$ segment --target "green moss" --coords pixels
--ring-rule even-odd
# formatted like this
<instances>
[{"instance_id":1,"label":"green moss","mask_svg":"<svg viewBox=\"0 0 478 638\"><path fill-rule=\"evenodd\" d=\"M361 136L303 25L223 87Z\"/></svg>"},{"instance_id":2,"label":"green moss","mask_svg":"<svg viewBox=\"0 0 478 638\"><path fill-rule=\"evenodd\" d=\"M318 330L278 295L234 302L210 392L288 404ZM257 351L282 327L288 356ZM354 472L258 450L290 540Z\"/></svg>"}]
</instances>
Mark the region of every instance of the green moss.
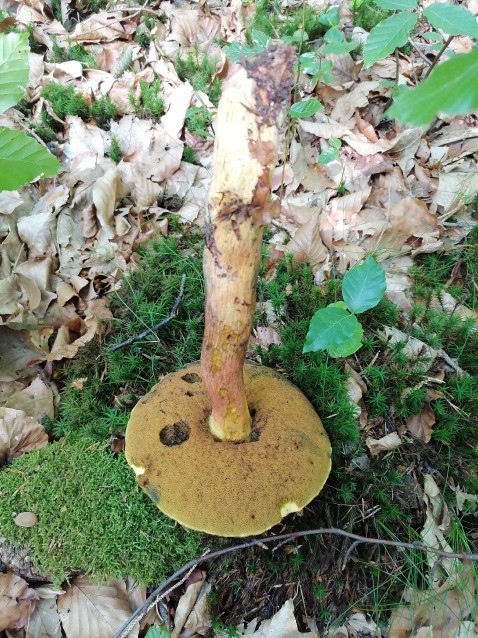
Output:
<instances>
[{"instance_id":1,"label":"green moss","mask_svg":"<svg viewBox=\"0 0 478 638\"><path fill-rule=\"evenodd\" d=\"M55 114L60 118L64 119L68 116L78 116L85 120L89 119L90 111L85 99L81 93L76 92L74 86L71 84L65 86L57 83L48 83L42 91L42 96L49 101Z\"/></svg>"},{"instance_id":2,"label":"green moss","mask_svg":"<svg viewBox=\"0 0 478 638\"><path fill-rule=\"evenodd\" d=\"M184 145L183 149L182 160L189 163L194 164L199 164L194 151L192 148L187 145Z\"/></svg>"},{"instance_id":3,"label":"green moss","mask_svg":"<svg viewBox=\"0 0 478 638\"><path fill-rule=\"evenodd\" d=\"M83 45L79 44L72 45L69 41L66 47L61 47L58 42L55 36L52 36L52 49L49 55L50 62L57 63L74 60L79 62L86 68L96 68L96 61L93 55L87 51Z\"/></svg>"},{"instance_id":4,"label":"green moss","mask_svg":"<svg viewBox=\"0 0 478 638\"><path fill-rule=\"evenodd\" d=\"M200 552L199 535L185 530L160 513L147 496L138 489L134 476L121 454L116 458L102 446L84 439L67 439L51 444L42 450L24 455L2 471L0 510L0 529L10 542L28 545L30 557L42 573L50 573L57 584L66 578L70 571L83 571L102 581L130 576L142 583L158 582ZM12 519L15 512L31 511L37 514L39 520L35 527L26 529L16 526Z\"/></svg>"},{"instance_id":5,"label":"green moss","mask_svg":"<svg viewBox=\"0 0 478 638\"><path fill-rule=\"evenodd\" d=\"M186 115L185 124L188 130L199 137L205 138L212 137L211 126L212 116L206 107L191 107L187 110Z\"/></svg>"},{"instance_id":6,"label":"green moss","mask_svg":"<svg viewBox=\"0 0 478 638\"><path fill-rule=\"evenodd\" d=\"M271 37L279 39L285 36L291 36L298 30L303 28L311 41L315 40L326 32L328 27L320 23L322 13L308 6L296 8L289 12L284 13L284 11L279 0L259 0L256 3L256 12L254 18L246 30L246 37L249 37L249 44L252 44L251 37L252 30L256 30L265 33Z\"/></svg>"},{"instance_id":7,"label":"green moss","mask_svg":"<svg viewBox=\"0 0 478 638\"><path fill-rule=\"evenodd\" d=\"M111 146L107 154L117 165L120 161L122 156L120 147L118 139L114 136L112 136L111 139Z\"/></svg>"},{"instance_id":8,"label":"green moss","mask_svg":"<svg viewBox=\"0 0 478 638\"><path fill-rule=\"evenodd\" d=\"M140 85L141 93L139 99L136 100L132 91L130 92L129 99L131 104L134 108L137 115L141 118L150 118L157 121L164 113L164 101L161 92L161 85L159 79L156 78L150 83L140 79Z\"/></svg>"},{"instance_id":9,"label":"green moss","mask_svg":"<svg viewBox=\"0 0 478 638\"><path fill-rule=\"evenodd\" d=\"M81 93L76 91L72 84L66 85L55 83L48 83L42 91L42 96L49 101L53 110L58 117L64 120L68 116L77 116L86 121L91 119L95 120L100 127L106 128L109 124L110 120L117 118L117 113L116 108L109 96L103 96L93 102L90 107Z\"/></svg>"},{"instance_id":10,"label":"green moss","mask_svg":"<svg viewBox=\"0 0 478 638\"><path fill-rule=\"evenodd\" d=\"M220 81L217 77L214 81L212 79L216 71L218 63L216 59L209 56L207 51L203 53L200 52L198 45L194 45L191 51L189 51L186 57L182 57L179 51L176 60L176 70L181 80L188 80L195 90L204 92L209 95L210 101L217 106L220 94Z\"/></svg>"},{"instance_id":11,"label":"green moss","mask_svg":"<svg viewBox=\"0 0 478 638\"><path fill-rule=\"evenodd\" d=\"M352 0L351 5L353 25L363 29L368 32L369 32L380 22L385 19L390 15L389 11L380 8L368 0Z\"/></svg>"}]
</instances>

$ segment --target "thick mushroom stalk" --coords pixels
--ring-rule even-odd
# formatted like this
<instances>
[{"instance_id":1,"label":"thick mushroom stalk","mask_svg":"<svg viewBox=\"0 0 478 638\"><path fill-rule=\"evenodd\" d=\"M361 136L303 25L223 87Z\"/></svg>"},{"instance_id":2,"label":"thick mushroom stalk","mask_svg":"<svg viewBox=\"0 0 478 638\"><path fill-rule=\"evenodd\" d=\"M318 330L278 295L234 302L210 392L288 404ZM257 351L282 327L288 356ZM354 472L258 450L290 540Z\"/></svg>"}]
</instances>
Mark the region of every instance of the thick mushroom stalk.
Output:
<instances>
[{"instance_id":1,"label":"thick mushroom stalk","mask_svg":"<svg viewBox=\"0 0 478 638\"><path fill-rule=\"evenodd\" d=\"M291 47L269 49L269 55L252 58L230 78L221 98L216 127L215 150L215 164L210 193L210 218L207 231L204 264L206 293L205 329L201 360L202 379L212 405L209 421L210 431L216 439L240 442L249 440L251 419L245 394L243 370L246 349L251 330L255 305L258 270L260 265L263 224L270 219L270 207L271 173L277 161L279 119L289 101L293 78L292 63L293 53Z\"/></svg>"},{"instance_id":2,"label":"thick mushroom stalk","mask_svg":"<svg viewBox=\"0 0 478 638\"><path fill-rule=\"evenodd\" d=\"M125 455L141 486L163 512L186 527L221 536L247 536L264 532L290 513L302 509L319 493L327 478L331 465L331 446L320 419L305 396L277 372L266 367L244 362L254 312L263 223L269 218L270 177L277 158L279 116L289 101L292 80L293 52L288 48L271 47L268 51L246 61L227 81L220 104L216 131L215 164L210 201L210 215L204 259L206 286L206 325L201 361L167 375L142 398L132 411L126 432ZM251 418L248 405L254 415L253 434L250 438Z\"/></svg>"}]
</instances>

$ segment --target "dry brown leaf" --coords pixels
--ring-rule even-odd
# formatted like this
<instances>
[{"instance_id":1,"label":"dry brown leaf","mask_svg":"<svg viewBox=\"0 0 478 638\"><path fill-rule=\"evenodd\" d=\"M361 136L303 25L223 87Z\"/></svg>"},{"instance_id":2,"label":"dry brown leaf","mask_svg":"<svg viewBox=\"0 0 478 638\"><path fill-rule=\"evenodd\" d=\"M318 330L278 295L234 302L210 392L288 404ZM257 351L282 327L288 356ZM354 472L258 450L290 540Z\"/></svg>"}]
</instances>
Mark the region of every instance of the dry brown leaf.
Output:
<instances>
[{"instance_id":1,"label":"dry brown leaf","mask_svg":"<svg viewBox=\"0 0 478 638\"><path fill-rule=\"evenodd\" d=\"M31 332L13 330L5 326L0 326L0 360L2 363L0 370L0 381L11 381L17 379L34 376L37 372L33 367L34 364L45 359L46 355L46 347L42 350L32 342L33 333Z\"/></svg>"},{"instance_id":2,"label":"dry brown leaf","mask_svg":"<svg viewBox=\"0 0 478 638\"><path fill-rule=\"evenodd\" d=\"M0 573L0 631L8 629L20 629L26 625L34 609L37 598L35 590L29 588L27 583L17 575L10 573Z\"/></svg>"},{"instance_id":3,"label":"dry brown leaf","mask_svg":"<svg viewBox=\"0 0 478 638\"><path fill-rule=\"evenodd\" d=\"M26 415L22 410L2 407L0 410L0 466L4 464L8 459L12 459L17 457L24 453L40 449L46 446L48 442L48 436L45 431L43 426L34 418Z\"/></svg>"},{"instance_id":4,"label":"dry brown leaf","mask_svg":"<svg viewBox=\"0 0 478 638\"><path fill-rule=\"evenodd\" d=\"M101 587L91 584L86 576L78 576L58 601L58 609L62 625L67 638L111 638L129 617L131 613L125 586L123 582L115 581L106 586ZM130 638L137 637L139 629L137 625L128 635Z\"/></svg>"},{"instance_id":5,"label":"dry brown leaf","mask_svg":"<svg viewBox=\"0 0 478 638\"><path fill-rule=\"evenodd\" d=\"M256 344L268 350L271 345L280 345L281 339L279 333L273 328L269 326L258 326L252 331L256 339Z\"/></svg>"},{"instance_id":6,"label":"dry brown leaf","mask_svg":"<svg viewBox=\"0 0 478 638\"><path fill-rule=\"evenodd\" d=\"M424 369L425 364L428 370L438 355L437 351L418 339L407 335L394 327L384 326L383 330L383 334L389 344L393 345L399 343L403 343L403 353L411 360L415 360L419 359L421 368Z\"/></svg>"},{"instance_id":7,"label":"dry brown leaf","mask_svg":"<svg viewBox=\"0 0 478 638\"><path fill-rule=\"evenodd\" d=\"M78 22L74 30L70 35L72 40L78 42L110 42L117 39L130 39L135 32L136 26L134 22L124 17L121 11L109 11L96 13L84 20Z\"/></svg>"},{"instance_id":8,"label":"dry brown leaf","mask_svg":"<svg viewBox=\"0 0 478 638\"><path fill-rule=\"evenodd\" d=\"M26 638L61 638L62 636L60 620L57 607L56 596L53 598L41 598L36 604L35 608L28 624L27 634Z\"/></svg>"},{"instance_id":9,"label":"dry brown leaf","mask_svg":"<svg viewBox=\"0 0 478 638\"><path fill-rule=\"evenodd\" d=\"M459 571L459 576L446 583L436 591L420 591L412 593L409 606L403 606L394 610L392 614L387 638L472 638L476 635L473 629L474 622L465 621L477 608L475 572L470 564L463 564Z\"/></svg>"},{"instance_id":10,"label":"dry brown leaf","mask_svg":"<svg viewBox=\"0 0 478 638\"><path fill-rule=\"evenodd\" d=\"M285 251L293 254L295 260L308 262L314 270L327 259L328 252L322 241L320 229L323 215L319 213L313 216L297 230L289 244L283 248Z\"/></svg>"},{"instance_id":11,"label":"dry brown leaf","mask_svg":"<svg viewBox=\"0 0 478 638\"><path fill-rule=\"evenodd\" d=\"M393 450L399 447L402 442L399 436L396 432L388 434L378 440L371 437L366 437L366 444L370 450L371 454L374 456L378 455L381 452Z\"/></svg>"},{"instance_id":12,"label":"dry brown leaf","mask_svg":"<svg viewBox=\"0 0 478 638\"><path fill-rule=\"evenodd\" d=\"M27 416L35 418L39 421L45 416L52 418L54 417L54 412L53 393L51 388L47 385L38 377L31 382L29 386L13 393L9 395L5 403L0 400L0 404L7 408L12 408L24 411Z\"/></svg>"},{"instance_id":13,"label":"dry brown leaf","mask_svg":"<svg viewBox=\"0 0 478 638\"><path fill-rule=\"evenodd\" d=\"M435 415L431 407L430 403L427 402L423 410L419 414L410 416L406 422L406 426L410 433L418 439L427 444L431 439L434 424L436 420Z\"/></svg>"},{"instance_id":14,"label":"dry brown leaf","mask_svg":"<svg viewBox=\"0 0 478 638\"><path fill-rule=\"evenodd\" d=\"M246 629L245 624L240 625L236 628L240 636L247 636L250 638L318 638L317 632L299 632L297 622L294 616L294 606L293 601L288 599L277 613L269 620L263 621L257 629L257 619L251 620ZM217 634L218 638L227 638L227 634L221 632Z\"/></svg>"}]
</instances>

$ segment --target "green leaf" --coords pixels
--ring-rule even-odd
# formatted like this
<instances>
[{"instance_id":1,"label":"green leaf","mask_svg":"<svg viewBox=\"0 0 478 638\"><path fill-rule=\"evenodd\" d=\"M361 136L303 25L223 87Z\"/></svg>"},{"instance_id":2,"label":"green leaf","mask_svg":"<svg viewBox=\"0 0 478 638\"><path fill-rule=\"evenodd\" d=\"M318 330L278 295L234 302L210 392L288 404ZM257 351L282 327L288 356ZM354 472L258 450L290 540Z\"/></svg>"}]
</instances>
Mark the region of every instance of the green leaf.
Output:
<instances>
[{"instance_id":1,"label":"green leaf","mask_svg":"<svg viewBox=\"0 0 478 638\"><path fill-rule=\"evenodd\" d=\"M342 294L347 307L353 312L358 314L374 307L379 303L383 296L386 289L385 273L382 267L375 261L373 257L368 257L363 264L353 267L344 277L342 287Z\"/></svg>"},{"instance_id":2,"label":"green leaf","mask_svg":"<svg viewBox=\"0 0 478 638\"><path fill-rule=\"evenodd\" d=\"M330 27L334 27L339 25L340 21L339 7L332 7L323 15L319 19L319 23L323 26Z\"/></svg>"},{"instance_id":3,"label":"green leaf","mask_svg":"<svg viewBox=\"0 0 478 638\"><path fill-rule=\"evenodd\" d=\"M267 49L272 44L272 39L266 34L257 30L252 30L251 36L252 38L252 46L242 43L236 41L229 45L225 45L223 49L230 59L234 62L239 62L242 57L246 58L250 57Z\"/></svg>"},{"instance_id":4,"label":"green leaf","mask_svg":"<svg viewBox=\"0 0 478 638\"><path fill-rule=\"evenodd\" d=\"M422 34L422 37L427 40L434 42L443 42L443 37L438 33L433 31L429 31Z\"/></svg>"},{"instance_id":5,"label":"green leaf","mask_svg":"<svg viewBox=\"0 0 478 638\"><path fill-rule=\"evenodd\" d=\"M342 42L346 39L343 33L338 27L331 27L323 36L325 42L330 43L335 43Z\"/></svg>"},{"instance_id":6,"label":"green leaf","mask_svg":"<svg viewBox=\"0 0 478 638\"><path fill-rule=\"evenodd\" d=\"M357 48L359 42L333 42L325 44L321 47L320 53L324 55L329 54L344 55Z\"/></svg>"},{"instance_id":7,"label":"green leaf","mask_svg":"<svg viewBox=\"0 0 478 638\"><path fill-rule=\"evenodd\" d=\"M443 30L447 35L466 35L472 37L478 37L478 25L475 18L472 13L462 6L445 3L433 3L424 10L423 14L434 28Z\"/></svg>"},{"instance_id":8,"label":"green leaf","mask_svg":"<svg viewBox=\"0 0 478 638\"><path fill-rule=\"evenodd\" d=\"M478 46L469 53L457 55L436 67L427 79L414 89L408 90L399 96L387 113L388 117L397 119L402 123L406 122L414 126L418 126L430 123L439 112L452 115L470 113L478 108L478 84L475 80L478 63Z\"/></svg>"},{"instance_id":9,"label":"green leaf","mask_svg":"<svg viewBox=\"0 0 478 638\"><path fill-rule=\"evenodd\" d=\"M318 310L314 315L311 320L305 343L303 349L303 353L325 350L334 358L348 356L358 350L362 343L363 330L361 324L354 315L345 310L343 302L339 302Z\"/></svg>"},{"instance_id":10,"label":"green leaf","mask_svg":"<svg viewBox=\"0 0 478 638\"><path fill-rule=\"evenodd\" d=\"M0 190L14 190L40 176L49 177L57 174L62 168L57 160L45 147L41 146L38 142L21 131L12 130L5 128L0 128Z\"/></svg>"},{"instance_id":11,"label":"green leaf","mask_svg":"<svg viewBox=\"0 0 478 638\"><path fill-rule=\"evenodd\" d=\"M342 143L340 139L339 138L331 137L329 139L329 143L332 147L336 149L340 149L342 145Z\"/></svg>"},{"instance_id":12,"label":"green leaf","mask_svg":"<svg viewBox=\"0 0 478 638\"><path fill-rule=\"evenodd\" d=\"M412 10L417 8L417 0L373 0L375 4L379 7L383 9L390 10Z\"/></svg>"},{"instance_id":13,"label":"green leaf","mask_svg":"<svg viewBox=\"0 0 478 638\"><path fill-rule=\"evenodd\" d=\"M154 625L149 628L145 638L170 638L170 633L167 628L163 626Z\"/></svg>"},{"instance_id":14,"label":"green leaf","mask_svg":"<svg viewBox=\"0 0 478 638\"><path fill-rule=\"evenodd\" d=\"M293 44L296 43L301 44L299 43L304 43L308 41L309 37L308 33L302 29L298 29L300 30L295 31L292 36L283 36L282 40L285 43Z\"/></svg>"},{"instance_id":15,"label":"green leaf","mask_svg":"<svg viewBox=\"0 0 478 638\"><path fill-rule=\"evenodd\" d=\"M339 158L339 150L331 146L320 153L318 160L318 165L325 165Z\"/></svg>"},{"instance_id":16,"label":"green leaf","mask_svg":"<svg viewBox=\"0 0 478 638\"><path fill-rule=\"evenodd\" d=\"M378 61L390 54L397 48L402 46L406 43L409 36L417 21L417 14L402 12L393 15L377 24L371 31L364 46L364 67L368 68Z\"/></svg>"},{"instance_id":17,"label":"green leaf","mask_svg":"<svg viewBox=\"0 0 478 638\"><path fill-rule=\"evenodd\" d=\"M293 104L289 111L290 116L296 118L303 118L310 117L323 108L322 104L315 98L313 98L300 102Z\"/></svg>"},{"instance_id":18,"label":"green leaf","mask_svg":"<svg viewBox=\"0 0 478 638\"><path fill-rule=\"evenodd\" d=\"M0 34L0 113L2 113L16 104L22 97L28 84L29 75L28 46L28 36L25 32L21 34L15 33Z\"/></svg>"}]
</instances>

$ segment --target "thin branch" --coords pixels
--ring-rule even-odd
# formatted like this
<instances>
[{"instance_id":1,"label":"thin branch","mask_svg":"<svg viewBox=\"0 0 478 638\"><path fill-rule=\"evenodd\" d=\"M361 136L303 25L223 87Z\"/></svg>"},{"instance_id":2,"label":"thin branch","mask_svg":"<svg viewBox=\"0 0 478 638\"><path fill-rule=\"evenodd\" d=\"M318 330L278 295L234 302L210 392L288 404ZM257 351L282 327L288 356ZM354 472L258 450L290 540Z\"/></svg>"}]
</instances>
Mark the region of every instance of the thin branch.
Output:
<instances>
[{"instance_id":1,"label":"thin branch","mask_svg":"<svg viewBox=\"0 0 478 638\"><path fill-rule=\"evenodd\" d=\"M428 78L428 77L439 61L443 54L455 36L451 35L444 41L443 45L424 76L424 80Z\"/></svg>"},{"instance_id":2,"label":"thin branch","mask_svg":"<svg viewBox=\"0 0 478 638\"><path fill-rule=\"evenodd\" d=\"M429 66L431 66L432 62L428 59L418 46L411 38L407 38L409 43L414 49L418 54L421 59Z\"/></svg>"},{"instance_id":3,"label":"thin branch","mask_svg":"<svg viewBox=\"0 0 478 638\"><path fill-rule=\"evenodd\" d=\"M420 542L402 542L361 536L338 528L317 528L319 529L301 531L258 539L217 550L193 559L187 563L157 587L147 599L130 617L122 626L113 638L125 638L134 626L141 621L149 609L159 600L169 593L186 580L187 576L177 583L171 586L176 579L193 570L202 563L207 562L231 553L252 547L262 547L266 544L279 541L290 540L308 536L329 534L349 538L355 541L353 548L362 543L366 543L383 546L403 548L431 553L442 558L454 558L473 561L478 561L478 553L462 553L448 552L430 547ZM162 592L169 587L166 593Z\"/></svg>"},{"instance_id":4,"label":"thin branch","mask_svg":"<svg viewBox=\"0 0 478 638\"><path fill-rule=\"evenodd\" d=\"M184 294L184 288L187 275L183 274L180 286L180 290L170 314L160 322L152 327L148 328L138 335L130 337L124 341L111 347L110 351L113 352L131 345L136 342L142 340L151 333L155 332L171 321L174 317Z\"/></svg>"}]
</instances>

